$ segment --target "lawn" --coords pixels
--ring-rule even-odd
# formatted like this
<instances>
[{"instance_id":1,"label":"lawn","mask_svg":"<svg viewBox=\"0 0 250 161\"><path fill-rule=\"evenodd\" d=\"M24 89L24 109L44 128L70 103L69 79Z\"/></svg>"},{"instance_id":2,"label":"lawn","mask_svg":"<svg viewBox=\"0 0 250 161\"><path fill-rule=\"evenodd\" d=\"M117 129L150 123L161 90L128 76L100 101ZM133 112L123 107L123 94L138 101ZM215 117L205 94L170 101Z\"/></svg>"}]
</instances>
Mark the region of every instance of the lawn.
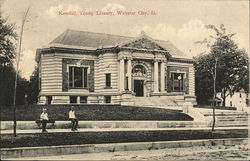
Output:
<instances>
[{"instance_id":1,"label":"lawn","mask_svg":"<svg viewBox=\"0 0 250 161\"><path fill-rule=\"evenodd\" d=\"M189 121L194 119L178 110L162 109L158 108L144 107L124 106L116 105L102 105L98 104L94 105L93 104L89 105L75 105L76 113L79 120L159 120L184 121L186 120ZM16 112L18 121L33 121L38 119L42 110L42 108L46 107L50 119L59 120L68 120L68 113L70 109L71 105L30 105L28 106L18 106ZM12 108L8 107L1 107L1 121L9 121L13 120L13 112Z\"/></svg>"},{"instance_id":2,"label":"lawn","mask_svg":"<svg viewBox=\"0 0 250 161\"><path fill-rule=\"evenodd\" d=\"M1 135L1 148L25 147L38 146L45 146L68 145L93 144L106 143L112 143L135 142L139 142L162 141L189 140L210 139L233 138L248 138L248 129L239 129L235 130L231 129L226 130L218 130L212 133L210 130L175 130L153 131L124 131L102 132L67 132L47 133L25 134L18 134L17 138L10 134Z\"/></svg>"}]
</instances>

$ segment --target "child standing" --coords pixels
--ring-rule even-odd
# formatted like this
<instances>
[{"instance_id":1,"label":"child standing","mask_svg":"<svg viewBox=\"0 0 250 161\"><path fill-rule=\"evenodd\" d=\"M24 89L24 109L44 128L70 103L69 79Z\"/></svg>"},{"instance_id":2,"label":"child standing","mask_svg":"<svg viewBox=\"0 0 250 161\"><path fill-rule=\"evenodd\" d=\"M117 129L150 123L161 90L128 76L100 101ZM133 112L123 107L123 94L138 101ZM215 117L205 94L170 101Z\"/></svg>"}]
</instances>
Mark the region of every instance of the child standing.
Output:
<instances>
[{"instance_id":1,"label":"child standing","mask_svg":"<svg viewBox=\"0 0 250 161\"><path fill-rule=\"evenodd\" d=\"M75 108L76 107L72 106L70 111L69 112L69 118L71 121L71 131L77 131L78 121L77 116L76 118Z\"/></svg>"}]
</instances>

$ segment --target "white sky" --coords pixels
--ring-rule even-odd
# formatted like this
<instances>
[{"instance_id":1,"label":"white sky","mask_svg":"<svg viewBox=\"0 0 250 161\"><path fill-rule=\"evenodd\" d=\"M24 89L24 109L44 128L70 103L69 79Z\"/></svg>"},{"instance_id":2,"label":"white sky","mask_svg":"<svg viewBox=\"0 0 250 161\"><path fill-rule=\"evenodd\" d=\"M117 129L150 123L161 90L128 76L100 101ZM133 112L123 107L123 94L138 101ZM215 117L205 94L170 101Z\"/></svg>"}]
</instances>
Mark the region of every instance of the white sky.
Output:
<instances>
[{"instance_id":1,"label":"white sky","mask_svg":"<svg viewBox=\"0 0 250 161\"><path fill-rule=\"evenodd\" d=\"M16 30L19 33L22 16L27 7L31 6L28 22L26 24L23 39L23 55L20 67L22 71L22 75L28 79L34 69L35 63L34 57L36 49L41 47L47 44L68 28L85 31L97 32L128 36L138 36L142 30L149 36L155 39L168 40L190 57L197 55L206 49L200 45L194 44L195 41L202 40L210 35L209 31L203 26L206 24L212 24L217 26L224 24L228 33L236 33L234 39L238 44L240 48L245 48L249 54L249 0L243 0L174 0L165 1L161 0L2 0L1 11L5 17L9 17L9 22L15 22L17 26ZM114 11L118 10L129 11L155 11L158 15L140 16L142 15L128 16L121 16L117 15L109 16L83 16L79 15L69 16L64 16L58 15L58 11L97 11Z\"/></svg>"}]
</instances>

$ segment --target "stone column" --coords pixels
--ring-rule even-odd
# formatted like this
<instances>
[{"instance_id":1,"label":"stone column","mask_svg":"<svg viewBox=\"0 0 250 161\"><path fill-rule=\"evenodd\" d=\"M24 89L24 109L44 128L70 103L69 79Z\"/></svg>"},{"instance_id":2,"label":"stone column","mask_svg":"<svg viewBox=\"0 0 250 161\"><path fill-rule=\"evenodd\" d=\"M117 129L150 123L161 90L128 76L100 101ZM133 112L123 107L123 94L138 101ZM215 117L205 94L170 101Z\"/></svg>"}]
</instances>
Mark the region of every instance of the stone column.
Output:
<instances>
[{"instance_id":1,"label":"stone column","mask_svg":"<svg viewBox=\"0 0 250 161\"><path fill-rule=\"evenodd\" d=\"M78 96L77 99L77 104L80 104L80 96Z\"/></svg>"},{"instance_id":2,"label":"stone column","mask_svg":"<svg viewBox=\"0 0 250 161\"><path fill-rule=\"evenodd\" d=\"M128 81L128 90L131 91L132 91L132 83L131 85L132 80L132 76L130 75L132 75L132 71L131 58L129 58L127 63L127 67Z\"/></svg>"},{"instance_id":3,"label":"stone column","mask_svg":"<svg viewBox=\"0 0 250 161\"><path fill-rule=\"evenodd\" d=\"M154 63L154 92L159 92L159 88L158 79L159 79L158 74L158 61L155 60Z\"/></svg>"},{"instance_id":4,"label":"stone column","mask_svg":"<svg viewBox=\"0 0 250 161\"><path fill-rule=\"evenodd\" d=\"M120 91L124 91L124 60L122 57L120 60L120 77L119 75L120 83Z\"/></svg>"},{"instance_id":5,"label":"stone column","mask_svg":"<svg viewBox=\"0 0 250 161\"><path fill-rule=\"evenodd\" d=\"M160 78L161 84L161 92L164 92L165 90L165 63L163 60L161 63L161 70L160 68L161 72L161 80Z\"/></svg>"},{"instance_id":6,"label":"stone column","mask_svg":"<svg viewBox=\"0 0 250 161\"><path fill-rule=\"evenodd\" d=\"M189 81L188 79L189 83L189 95L195 96L195 73L193 65L192 67L189 67Z\"/></svg>"}]
</instances>

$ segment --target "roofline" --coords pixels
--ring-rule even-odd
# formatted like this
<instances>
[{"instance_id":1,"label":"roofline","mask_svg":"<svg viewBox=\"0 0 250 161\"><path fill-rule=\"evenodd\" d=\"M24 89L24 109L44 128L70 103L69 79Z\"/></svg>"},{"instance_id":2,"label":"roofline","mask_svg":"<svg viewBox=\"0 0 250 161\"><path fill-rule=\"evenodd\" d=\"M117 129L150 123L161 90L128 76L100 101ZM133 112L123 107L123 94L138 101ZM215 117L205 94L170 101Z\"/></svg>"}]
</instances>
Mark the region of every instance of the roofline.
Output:
<instances>
[{"instance_id":1,"label":"roofline","mask_svg":"<svg viewBox=\"0 0 250 161\"><path fill-rule=\"evenodd\" d=\"M98 48L94 50L79 49L73 48L54 47L49 47L47 48L41 48L37 49L36 53L36 57L35 58L36 62L38 62L40 61L41 53L54 53L58 51L60 52L67 53L71 52L72 53L91 53L98 54L103 53L109 51L117 52L126 50L133 51L147 52L158 53L166 54L167 58L168 56L169 61L174 62L189 63L193 64L195 62L193 59L185 58L181 58L170 55L167 51L155 50L149 50L133 48L123 47L118 47L102 48Z\"/></svg>"},{"instance_id":2,"label":"roofline","mask_svg":"<svg viewBox=\"0 0 250 161\"><path fill-rule=\"evenodd\" d=\"M40 60L41 53L55 53L56 51L65 52L70 53L68 52L75 53L95 53L97 54L109 51L114 51L118 53L120 51L128 50L131 51L150 52L155 53L160 53L165 54L169 57L171 57L171 54L170 56L169 52L162 50L150 50L134 48L124 47L113 46L113 47L94 48L92 50L90 49L67 47L55 47L51 46L49 47L41 48L37 49L35 59L38 63Z\"/></svg>"}]
</instances>

